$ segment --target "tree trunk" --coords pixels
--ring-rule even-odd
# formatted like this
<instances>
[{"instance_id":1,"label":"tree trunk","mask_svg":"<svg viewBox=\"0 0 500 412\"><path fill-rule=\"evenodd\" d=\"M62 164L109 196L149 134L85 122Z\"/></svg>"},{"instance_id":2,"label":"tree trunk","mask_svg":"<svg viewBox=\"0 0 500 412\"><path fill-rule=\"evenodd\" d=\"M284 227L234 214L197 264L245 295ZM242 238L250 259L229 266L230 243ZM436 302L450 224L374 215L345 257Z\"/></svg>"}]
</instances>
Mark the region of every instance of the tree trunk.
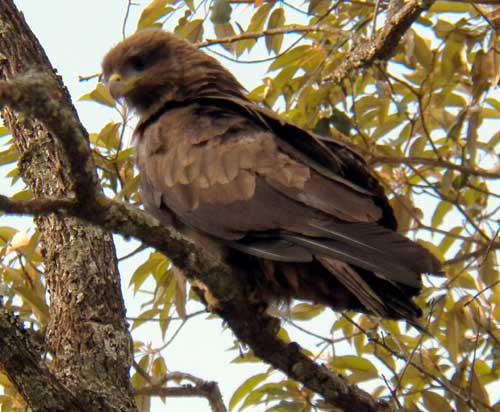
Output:
<instances>
[{"instance_id":1,"label":"tree trunk","mask_svg":"<svg viewBox=\"0 0 500 412\"><path fill-rule=\"evenodd\" d=\"M130 386L129 373L131 362L131 340L126 321L116 257L111 233L95 226L86 225L74 218L51 215L36 218L35 222L41 234L46 278L50 296L50 320L47 330L47 343L54 362L50 365L53 372L74 395L106 410L132 411L136 410ZM36 198L53 197L75 197L75 185L69 172L68 161L57 138L49 133L42 124L6 109L3 113L6 124L11 131L16 145L20 153L19 168L22 176ZM1 0L0 5L0 78L9 79L20 73L31 70L52 72L52 67L42 48L11 0ZM70 96L59 80L66 105L72 107Z\"/></svg>"}]
</instances>

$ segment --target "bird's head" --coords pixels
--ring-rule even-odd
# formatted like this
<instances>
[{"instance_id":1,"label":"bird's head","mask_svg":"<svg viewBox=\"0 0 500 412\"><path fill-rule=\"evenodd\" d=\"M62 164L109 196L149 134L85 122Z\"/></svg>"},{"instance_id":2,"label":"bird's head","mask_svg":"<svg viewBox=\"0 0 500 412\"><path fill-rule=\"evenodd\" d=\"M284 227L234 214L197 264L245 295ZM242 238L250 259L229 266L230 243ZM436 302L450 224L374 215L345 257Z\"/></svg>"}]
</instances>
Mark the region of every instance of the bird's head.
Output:
<instances>
[{"instance_id":1,"label":"bird's head","mask_svg":"<svg viewBox=\"0 0 500 412\"><path fill-rule=\"evenodd\" d=\"M242 96L243 88L237 80L215 59L201 51L191 44L173 34L157 29L144 29L127 38L118 44L107 53L102 62L103 78L114 98L124 98L128 106L134 109L142 115L153 112L169 101L182 101L209 95L223 95Z\"/></svg>"}]
</instances>

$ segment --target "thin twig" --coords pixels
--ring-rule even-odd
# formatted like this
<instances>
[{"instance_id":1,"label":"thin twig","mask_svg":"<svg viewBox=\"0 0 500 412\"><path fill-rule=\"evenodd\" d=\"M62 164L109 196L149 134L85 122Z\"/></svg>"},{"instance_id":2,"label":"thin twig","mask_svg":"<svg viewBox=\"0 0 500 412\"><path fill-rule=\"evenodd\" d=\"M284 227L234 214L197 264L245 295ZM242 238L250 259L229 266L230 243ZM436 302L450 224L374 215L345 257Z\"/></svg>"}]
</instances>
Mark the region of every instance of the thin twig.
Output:
<instances>
[{"instance_id":1,"label":"thin twig","mask_svg":"<svg viewBox=\"0 0 500 412\"><path fill-rule=\"evenodd\" d=\"M248 39L255 39L266 36L296 33L310 33L317 32L324 33L336 36L346 36L347 34L345 31L331 28L327 26L314 25L310 26L294 25L288 25L286 26L254 32L245 32L232 36L214 39L207 39L201 42L195 44L197 47L202 48L219 44L226 44Z\"/></svg>"}]
</instances>

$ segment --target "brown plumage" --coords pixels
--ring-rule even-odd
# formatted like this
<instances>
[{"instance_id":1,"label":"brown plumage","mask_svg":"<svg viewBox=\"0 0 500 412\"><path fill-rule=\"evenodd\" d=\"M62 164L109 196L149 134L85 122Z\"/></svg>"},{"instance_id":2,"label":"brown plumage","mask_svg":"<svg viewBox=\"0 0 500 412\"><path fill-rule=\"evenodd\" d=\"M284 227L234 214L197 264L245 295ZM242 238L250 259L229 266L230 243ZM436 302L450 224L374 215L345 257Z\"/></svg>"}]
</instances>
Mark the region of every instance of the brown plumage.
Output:
<instances>
[{"instance_id":1,"label":"brown plumage","mask_svg":"<svg viewBox=\"0 0 500 412\"><path fill-rule=\"evenodd\" d=\"M135 132L137 164L140 172L140 189L145 208L166 224L172 224L218 255L247 276L264 299L287 300L297 298L324 304L336 310L355 310L392 318L405 318L413 322L421 313L411 299L421 289L421 273L437 273L441 265L427 250L397 233L394 215L380 185L361 157L344 143L307 132L279 118L276 114L249 101L237 80L215 60L187 42L161 30L150 29L138 32L113 48L103 59L103 75L114 97L121 98L141 116Z\"/></svg>"}]
</instances>

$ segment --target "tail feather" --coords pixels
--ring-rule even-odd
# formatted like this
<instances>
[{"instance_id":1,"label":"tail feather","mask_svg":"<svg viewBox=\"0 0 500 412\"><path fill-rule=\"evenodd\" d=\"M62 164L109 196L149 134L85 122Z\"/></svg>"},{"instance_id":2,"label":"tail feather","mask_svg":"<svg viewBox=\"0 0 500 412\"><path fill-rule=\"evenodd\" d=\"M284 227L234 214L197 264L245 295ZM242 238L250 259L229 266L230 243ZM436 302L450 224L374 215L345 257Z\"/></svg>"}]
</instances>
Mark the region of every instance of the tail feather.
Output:
<instances>
[{"instance_id":1,"label":"tail feather","mask_svg":"<svg viewBox=\"0 0 500 412\"><path fill-rule=\"evenodd\" d=\"M382 299L350 265L340 261L326 257L318 257L318 259L322 265L340 281L352 294L357 297L363 306L369 311L380 316L387 316L387 309Z\"/></svg>"},{"instance_id":2,"label":"tail feather","mask_svg":"<svg viewBox=\"0 0 500 412\"><path fill-rule=\"evenodd\" d=\"M410 240L398 233L373 223L352 223L348 224L332 222L326 224L322 224L311 222L311 227L323 233L325 237L336 240L350 247L353 253L355 253L359 256L366 256L366 259L375 259L390 262L394 265L404 267L409 271L415 274L427 273L439 274L441 269L441 263L426 249L417 243ZM380 265L382 270L375 270L398 282L406 283L404 277L398 276L396 272L390 268L384 269L384 265Z\"/></svg>"},{"instance_id":3,"label":"tail feather","mask_svg":"<svg viewBox=\"0 0 500 412\"><path fill-rule=\"evenodd\" d=\"M283 234L285 239L304 247L318 255L323 256L329 256L363 268L381 275L386 279L414 287L420 287L421 282L420 277L420 272L415 271L411 268L390 256L379 251L352 243L322 238L315 238Z\"/></svg>"}]
</instances>

